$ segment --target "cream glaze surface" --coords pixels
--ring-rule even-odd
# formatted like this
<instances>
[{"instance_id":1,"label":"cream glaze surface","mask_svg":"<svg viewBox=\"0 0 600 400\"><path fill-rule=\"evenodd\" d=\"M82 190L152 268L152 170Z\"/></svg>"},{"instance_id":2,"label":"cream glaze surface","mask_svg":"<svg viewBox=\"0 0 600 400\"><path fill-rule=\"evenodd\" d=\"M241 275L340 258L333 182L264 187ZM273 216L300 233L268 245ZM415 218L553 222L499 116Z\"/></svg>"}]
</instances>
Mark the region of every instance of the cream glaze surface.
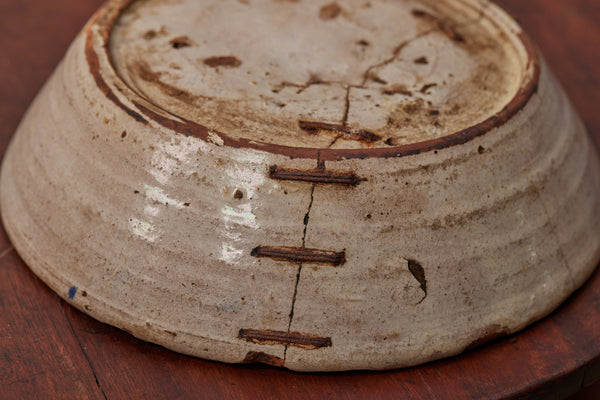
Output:
<instances>
[{"instance_id":1,"label":"cream glaze surface","mask_svg":"<svg viewBox=\"0 0 600 400\"><path fill-rule=\"evenodd\" d=\"M523 68L511 43L499 34L499 27L484 18L485 5L434 1L343 1L337 2L252 0L176 1L150 0L136 3L119 18L111 38L111 55L118 72L135 91L163 109L232 136L303 147L343 148L397 145L440 137L482 121L500 110L517 93ZM361 141L351 134L338 137L341 132L331 131L310 135L299 126L299 121L346 125L355 131L365 130L379 137Z\"/></svg>"},{"instance_id":2,"label":"cream glaze surface","mask_svg":"<svg viewBox=\"0 0 600 400\"><path fill-rule=\"evenodd\" d=\"M109 1L77 38L65 58L32 105L14 137L3 164L0 186L2 218L12 242L32 270L71 304L98 319L179 352L226 362L263 362L303 371L398 368L450 356L496 336L516 331L548 314L588 278L600 257L600 166L580 120L543 61L538 83L533 78L537 56L528 52L519 27L493 4L468 0L435 2L371 1L375 9L396 4L403 24L393 24L401 41L427 29L411 10L424 10L445 34L431 33L412 43L416 48L397 59L411 62L409 70L425 65L412 62L423 55L471 79L475 71L461 66L488 57L502 65L489 79L492 96L468 83L453 83L464 89L457 100L466 114L438 115L446 133L433 132L426 121L382 130L368 122L373 115L366 97L351 103L347 130L305 132L297 122L336 91L344 98L343 85L311 85L299 94L294 86L269 95L271 101L284 92L286 108L260 104L261 95L286 76L275 76L247 88L247 70L252 52L241 46L227 52L212 48L203 53L203 40L178 19L187 16L177 7L190 7L189 17L197 17L200 2L147 0L123 11L124 1ZM510 118L456 143L443 140L409 153L399 148L395 157L375 154L390 137L409 145L474 125L507 105L527 81L534 91ZM326 149L338 135L334 148L363 148L362 156L311 157L305 152L291 157L259 142ZM245 106L263 111L246 115L232 104L242 118L237 126L214 108L215 100L197 103L212 88L223 93L218 102L238 104L239 97L251 93ZM337 17L323 20L320 13L330 3L313 1L299 13L317 16L305 24L340 23L362 2L338 2ZM313 66L324 80L328 53L295 71L291 65L282 71L302 83ZM239 56L239 67L215 69L187 61L217 56ZM487 35L498 45L462 60L457 54ZM271 19L299 4L273 1L273 6L256 2ZM331 124L343 125L344 104L330 98ZM346 85L380 57L373 56L342 77ZM432 90L431 101L441 110L449 106L446 89ZM351 139L362 129L371 129L383 139L370 143ZM145 80L143 70L133 68L138 61L147 63L162 84ZM373 101L388 101L376 82L369 82ZM273 136L264 117L272 119L289 137ZM201 84L185 86L185 76L197 67ZM374 28L361 33L370 44L386 32ZM166 73L171 51L182 78ZM450 31L464 39L442 52ZM191 44L174 50L172 40L187 34ZM193 94L189 102L169 88L164 83ZM113 39L103 34L117 18ZM225 7L253 6L249 3L222 2ZM229 146L228 137L249 139ZM374 47L373 51L389 55L390 48ZM235 70L244 78L227 75ZM450 16L444 10L459 10Z\"/></svg>"}]
</instances>

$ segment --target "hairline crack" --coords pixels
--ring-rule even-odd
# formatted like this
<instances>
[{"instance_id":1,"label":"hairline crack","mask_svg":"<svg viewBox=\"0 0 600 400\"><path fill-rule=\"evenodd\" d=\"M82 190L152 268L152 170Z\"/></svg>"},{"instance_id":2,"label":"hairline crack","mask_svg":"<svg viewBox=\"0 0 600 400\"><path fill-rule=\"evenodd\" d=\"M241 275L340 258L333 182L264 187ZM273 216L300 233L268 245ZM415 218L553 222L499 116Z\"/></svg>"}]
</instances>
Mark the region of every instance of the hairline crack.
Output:
<instances>
[{"instance_id":1,"label":"hairline crack","mask_svg":"<svg viewBox=\"0 0 600 400\"><path fill-rule=\"evenodd\" d=\"M360 85L352 84L345 85L344 111L341 122L341 126L347 126L351 104L350 99L350 90L355 88L364 90L373 70L387 65L395 61L406 47L413 42L419 39L435 32L441 31L441 27L437 26L426 30L409 39L405 40L395 47L391 57L377 63L369 66L362 75L362 80ZM317 84L322 85L344 85L343 83L336 81L325 81L309 79L305 84L297 84L289 82L283 82L280 87L279 90L289 86L299 88L297 95L310 87ZM298 267L289 317L287 333L291 332L291 328L293 320L297 295L303 265L300 261ZM304 226L303 230L302 247L305 247L310 214L314 201L314 195L317 183L311 184L310 201L303 222ZM483 3L477 18L455 26L454 29L472 25L480 22L483 18L489 3ZM320 154L318 154L317 161L317 168L325 169L325 164L320 159ZM344 135L339 133L327 147L330 148ZM426 280L425 283L421 282L421 288L424 292L424 297L421 302L427 297L426 286ZM287 343L284 348L283 363L285 363L289 346Z\"/></svg>"}]
</instances>

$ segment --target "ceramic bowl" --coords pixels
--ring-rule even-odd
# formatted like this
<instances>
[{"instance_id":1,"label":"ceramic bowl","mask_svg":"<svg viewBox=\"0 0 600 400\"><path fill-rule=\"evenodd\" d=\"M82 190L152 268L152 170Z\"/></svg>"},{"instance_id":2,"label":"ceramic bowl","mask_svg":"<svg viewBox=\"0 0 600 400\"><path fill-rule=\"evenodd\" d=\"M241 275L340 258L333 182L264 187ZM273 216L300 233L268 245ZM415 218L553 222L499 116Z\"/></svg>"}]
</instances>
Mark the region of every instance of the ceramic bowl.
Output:
<instances>
[{"instance_id":1,"label":"ceramic bowl","mask_svg":"<svg viewBox=\"0 0 600 400\"><path fill-rule=\"evenodd\" d=\"M119 0L106 3L84 28L23 119L5 157L1 178L1 210L5 227L18 252L34 272L69 303L93 317L176 351L222 362L261 362L297 370L383 369L410 366L456 354L498 336L515 332L550 313L587 279L598 262L600 247L599 162L578 116L529 39L508 15L490 2L470 0L337 1L195 0Z\"/></svg>"}]
</instances>

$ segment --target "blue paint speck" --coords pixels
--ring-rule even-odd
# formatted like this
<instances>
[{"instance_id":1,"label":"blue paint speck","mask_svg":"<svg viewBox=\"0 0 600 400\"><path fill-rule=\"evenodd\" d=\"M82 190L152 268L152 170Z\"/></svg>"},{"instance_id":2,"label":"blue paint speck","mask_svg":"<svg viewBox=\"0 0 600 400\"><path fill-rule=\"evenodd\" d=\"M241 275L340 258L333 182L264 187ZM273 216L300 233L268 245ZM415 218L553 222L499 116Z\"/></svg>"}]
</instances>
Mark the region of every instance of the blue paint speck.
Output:
<instances>
[{"instance_id":1,"label":"blue paint speck","mask_svg":"<svg viewBox=\"0 0 600 400\"><path fill-rule=\"evenodd\" d=\"M71 288L70 286L68 293L68 297L69 299L73 299L75 296L77 291L77 287L76 286L72 286Z\"/></svg>"}]
</instances>

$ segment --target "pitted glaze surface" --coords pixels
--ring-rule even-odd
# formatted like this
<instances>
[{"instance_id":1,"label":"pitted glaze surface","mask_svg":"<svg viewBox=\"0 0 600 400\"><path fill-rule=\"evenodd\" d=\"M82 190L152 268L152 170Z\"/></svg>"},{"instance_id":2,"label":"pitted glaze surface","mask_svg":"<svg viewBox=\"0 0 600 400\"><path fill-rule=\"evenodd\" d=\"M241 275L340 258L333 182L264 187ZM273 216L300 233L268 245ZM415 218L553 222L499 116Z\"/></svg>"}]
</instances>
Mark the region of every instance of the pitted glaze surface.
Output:
<instances>
[{"instance_id":1,"label":"pitted glaze surface","mask_svg":"<svg viewBox=\"0 0 600 400\"><path fill-rule=\"evenodd\" d=\"M518 51L485 11L485 5L469 6L433 1L285 1L263 0L175 1L150 0L134 3L119 19L111 36L111 55L118 73L136 92L161 109L234 137L290 146L326 148L366 148L402 145L441 137L483 121L503 108L517 92L525 66L516 55Z\"/></svg>"}]
</instances>

